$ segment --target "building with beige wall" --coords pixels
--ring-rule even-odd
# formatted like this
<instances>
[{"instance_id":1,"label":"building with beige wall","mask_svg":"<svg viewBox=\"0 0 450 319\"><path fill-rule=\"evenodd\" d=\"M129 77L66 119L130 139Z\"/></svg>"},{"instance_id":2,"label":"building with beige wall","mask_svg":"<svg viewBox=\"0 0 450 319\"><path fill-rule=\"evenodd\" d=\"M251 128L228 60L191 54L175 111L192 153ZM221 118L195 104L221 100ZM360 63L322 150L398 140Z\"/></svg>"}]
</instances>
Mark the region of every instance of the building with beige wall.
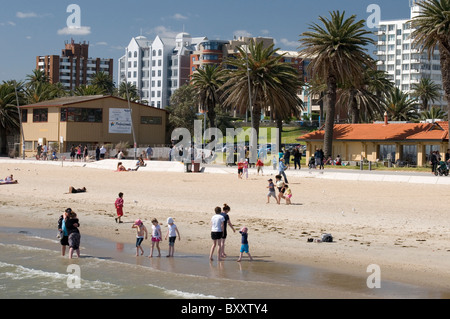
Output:
<instances>
[{"instance_id":1,"label":"building with beige wall","mask_svg":"<svg viewBox=\"0 0 450 319\"><path fill-rule=\"evenodd\" d=\"M449 138L448 129L448 122L422 123L398 123L385 121L384 123L362 124L338 124L334 125L333 139L333 150L332 159L334 159L339 155L343 161L358 161L365 160L373 162L390 160L394 163L398 161L404 165L419 166L423 166L427 164L431 151L439 151L442 159L444 159L448 148L448 142ZM306 142L306 157L309 158L314 155L316 149L323 149L324 135L325 131L323 127L318 130L299 137L297 140Z\"/></svg>"},{"instance_id":2,"label":"building with beige wall","mask_svg":"<svg viewBox=\"0 0 450 319\"><path fill-rule=\"evenodd\" d=\"M63 152L68 152L72 145L87 145L91 151L98 145L109 144L116 144L120 142L128 142L131 147L136 139L136 146L161 145L166 143L166 125L168 118L168 111L137 103L131 102L129 107L128 101L117 97L101 96L84 96L66 97L20 107L25 145L25 156L35 156L38 143L52 144L57 142Z\"/></svg>"}]
</instances>

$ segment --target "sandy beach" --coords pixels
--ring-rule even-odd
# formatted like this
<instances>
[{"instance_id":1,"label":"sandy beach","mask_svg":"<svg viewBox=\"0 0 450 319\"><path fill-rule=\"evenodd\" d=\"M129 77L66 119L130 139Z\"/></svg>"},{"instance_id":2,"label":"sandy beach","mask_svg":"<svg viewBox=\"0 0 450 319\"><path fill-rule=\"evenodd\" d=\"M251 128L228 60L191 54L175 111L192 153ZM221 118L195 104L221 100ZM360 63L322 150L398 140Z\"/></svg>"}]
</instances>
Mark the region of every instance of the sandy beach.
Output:
<instances>
[{"instance_id":1,"label":"sandy beach","mask_svg":"<svg viewBox=\"0 0 450 319\"><path fill-rule=\"evenodd\" d=\"M226 203L231 207L230 218L236 229L246 225L249 229L249 243L253 257L272 261L300 264L368 277L367 267L372 264L380 266L382 279L428 287L450 290L450 219L448 215L450 185L365 181L327 180L287 174L293 194L292 205L277 205L272 199L270 204L266 204L267 184L268 175L258 177L252 170L248 179L239 180L235 173L190 173L141 170L134 172L116 172L112 169L99 169L81 165L46 165L30 161L14 162L3 160L0 166L0 179L13 173L19 184L0 186L0 226L55 229L58 218L67 206L76 211L82 224L82 234L133 243L136 236L130 225L139 217L150 227L152 217L159 220L165 234L167 217L173 217L181 233L181 240L177 241L175 254L180 251L207 255L211 246L210 233L210 221L216 207ZM235 262L240 248L240 235L229 230L226 248L229 262ZM124 224L115 223L114 202L119 192L124 192ZM306 238L320 238L323 233L332 233L334 243L308 243ZM87 188L87 193L67 194L70 186ZM144 248L149 252L150 242L145 241ZM161 246L163 250L167 250L167 240ZM110 168L117 162L111 160Z\"/></svg>"}]
</instances>

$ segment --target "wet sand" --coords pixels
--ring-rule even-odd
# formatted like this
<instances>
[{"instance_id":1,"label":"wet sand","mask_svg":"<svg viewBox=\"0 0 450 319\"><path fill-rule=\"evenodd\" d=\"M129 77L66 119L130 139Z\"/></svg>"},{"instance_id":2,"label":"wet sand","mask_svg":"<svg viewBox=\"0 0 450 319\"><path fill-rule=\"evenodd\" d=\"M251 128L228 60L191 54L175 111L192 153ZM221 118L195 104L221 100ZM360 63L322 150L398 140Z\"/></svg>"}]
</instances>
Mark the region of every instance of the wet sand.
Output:
<instances>
[{"instance_id":1,"label":"wet sand","mask_svg":"<svg viewBox=\"0 0 450 319\"><path fill-rule=\"evenodd\" d=\"M122 243L134 243L135 234L131 227L133 221L140 217L149 227L151 218L158 218L164 232L167 217L173 217L181 233L181 240L177 240L175 255L192 254L206 256L211 245L210 235L210 220L216 207L227 203L231 208L230 216L235 228L248 226L251 253L260 260L275 265L299 265L355 277L365 280L368 276L367 267L372 264L380 265L382 280L407 284L444 291L449 291L450 273L448 266L450 259L450 223L447 212L449 186L439 185L327 180L290 176L289 180L293 193L292 206L267 204L267 176L250 175L248 180L238 180L235 174L193 174L138 171L122 173L79 166L38 165L31 163L22 164L1 162L0 176L13 173L19 184L0 186L0 226L55 229L57 220L66 207L76 210L82 224L83 233ZM229 230L226 248L228 256L226 265L236 263L240 245L240 235ZM124 193L125 215L123 224L115 224L114 201L120 191ZM332 233L335 243L307 243L307 238L319 238L322 233ZM80 194L66 194L69 186L86 187L89 192ZM333 286L343 285L347 280L330 280ZM144 241L144 250L149 251L150 241ZM160 244L165 253L167 240Z\"/></svg>"}]
</instances>

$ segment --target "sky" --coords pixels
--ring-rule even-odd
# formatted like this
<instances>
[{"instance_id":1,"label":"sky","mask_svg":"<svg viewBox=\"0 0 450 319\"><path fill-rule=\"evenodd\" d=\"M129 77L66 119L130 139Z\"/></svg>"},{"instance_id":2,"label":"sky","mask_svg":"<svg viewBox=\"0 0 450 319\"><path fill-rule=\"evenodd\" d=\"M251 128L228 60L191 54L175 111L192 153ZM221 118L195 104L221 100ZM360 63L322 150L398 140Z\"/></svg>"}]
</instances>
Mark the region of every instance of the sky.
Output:
<instances>
[{"instance_id":1,"label":"sky","mask_svg":"<svg viewBox=\"0 0 450 319\"><path fill-rule=\"evenodd\" d=\"M235 36L273 37L277 48L284 50L297 51L301 34L307 30L312 23L317 23L319 16L329 17L329 12L337 10L345 11L347 16L355 14L359 20L368 20L375 11L368 11L368 6L374 4L380 7L380 20L406 19L410 17L409 0L221 0L198 0L194 1L178 0L129 0L125 1L109 0L40 0L10 0L7 6L3 5L0 14L0 83L9 80L26 80L26 76L35 69L36 56L51 55L60 55L66 41L89 42L89 55L93 58L114 58L114 80L117 81L117 60L125 53L125 48L133 37L143 35L152 40L157 36L174 36L180 32L186 31L194 37L205 36L210 39L231 40ZM79 19L70 19L75 12L69 5L76 4L80 10ZM69 25L78 22L78 25Z\"/></svg>"}]
</instances>

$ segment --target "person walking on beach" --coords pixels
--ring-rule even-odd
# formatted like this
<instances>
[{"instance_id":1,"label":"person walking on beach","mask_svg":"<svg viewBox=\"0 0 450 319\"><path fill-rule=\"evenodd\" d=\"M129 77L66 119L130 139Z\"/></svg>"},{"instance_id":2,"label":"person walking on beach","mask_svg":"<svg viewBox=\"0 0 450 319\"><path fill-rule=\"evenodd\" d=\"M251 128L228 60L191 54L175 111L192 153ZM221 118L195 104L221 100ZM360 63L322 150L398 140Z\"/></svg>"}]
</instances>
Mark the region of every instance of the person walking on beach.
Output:
<instances>
[{"instance_id":1,"label":"person walking on beach","mask_svg":"<svg viewBox=\"0 0 450 319\"><path fill-rule=\"evenodd\" d=\"M148 234L148 233L147 229L143 223L139 218L132 226L132 228L135 228L137 232L136 237L136 256L139 256L139 251L141 251L141 255L143 255L144 251L142 247L142 243L144 239L147 240Z\"/></svg>"},{"instance_id":2,"label":"person walking on beach","mask_svg":"<svg viewBox=\"0 0 450 319\"><path fill-rule=\"evenodd\" d=\"M277 175L276 178L276 185L278 189L279 193L278 194L277 200L277 204L280 204L281 200L285 198L284 195L285 188L284 190L285 183L282 180L280 175Z\"/></svg>"},{"instance_id":3,"label":"person walking on beach","mask_svg":"<svg viewBox=\"0 0 450 319\"><path fill-rule=\"evenodd\" d=\"M67 219L69 218L69 214L72 210L69 208L65 210L64 214L59 217L58 224L58 228L60 240L61 248L61 255L65 257L66 248L69 244L68 239L68 232L65 224Z\"/></svg>"},{"instance_id":4,"label":"person walking on beach","mask_svg":"<svg viewBox=\"0 0 450 319\"><path fill-rule=\"evenodd\" d=\"M115 202L115 205L117 217L115 219L116 223L123 223L121 220L121 219L123 215L123 208L124 204L123 195L124 195L121 191L118 195L118 197Z\"/></svg>"},{"instance_id":5,"label":"person walking on beach","mask_svg":"<svg viewBox=\"0 0 450 319\"><path fill-rule=\"evenodd\" d=\"M235 230L230 220L230 218L228 214L230 212L231 208L226 204L224 204L223 207L221 215L224 217L223 231L221 241L221 247L222 251L221 252L221 256L222 258L226 258L227 256L225 253L225 243L227 236L227 226L230 226L234 233L235 231Z\"/></svg>"},{"instance_id":6,"label":"person walking on beach","mask_svg":"<svg viewBox=\"0 0 450 319\"><path fill-rule=\"evenodd\" d=\"M278 172L279 170L279 175L283 176L285 183L288 183L287 177L286 176L285 171L287 167L284 164L284 160L282 159L280 159L279 166Z\"/></svg>"},{"instance_id":7,"label":"person walking on beach","mask_svg":"<svg viewBox=\"0 0 450 319\"><path fill-rule=\"evenodd\" d=\"M244 252L248 254L250 261L254 260L253 259L249 251L248 236L248 228L246 227L244 227L239 231L241 235L241 245L240 254L238 259L237 262L241 262L243 255Z\"/></svg>"},{"instance_id":8,"label":"person walking on beach","mask_svg":"<svg viewBox=\"0 0 450 319\"><path fill-rule=\"evenodd\" d=\"M259 157L256 163L257 173L258 176L261 170L261 175L264 176L263 167L264 169L264 164L260 158Z\"/></svg>"},{"instance_id":9,"label":"person walking on beach","mask_svg":"<svg viewBox=\"0 0 450 319\"><path fill-rule=\"evenodd\" d=\"M169 252L167 256L165 257L174 257L174 247L177 236L178 234L178 239L181 240L180 234L178 228L174 223L174 221L172 217L167 218L168 229L165 238L165 239L169 238Z\"/></svg>"},{"instance_id":10,"label":"person walking on beach","mask_svg":"<svg viewBox=\"0 0 450 319\"><path fill-rule=\"evenodd\" d=\"M267 204L271 203L270 202L270 197L274 197L278 205L278 199L276 195L275 188L275 186L272 179L270 179L268 180L269 184L267 187L268 189L267 200Z\"/></svg>"},{"instance_id":11,"label":"person walking on beach","mask_svg":"<svg viewBox=\"0 0 450 319\"><path fill-rule=\"evenodd\" d=\"M151 158L153 155L153 151L150 145L149 145L147 149L146 150L147 160L151 160Z\"/></svg>"},{"instance_id":12,"label":"person walking on beach","mask_svg":"<svg viewBox=\"0 0 450 319\"><path fill-rule=\"evenodd\" d=\"M244 162L243 164L242 158L238 163L237 165L238 169L238 178L241 179L242 179L243 172L244 166Z\"/></svg>"},{"instance_id":13,"label":"person walking on beach","mask_svg":"<svg viewBox=\"0 0 450 319\"><path fill-rule=\"evenodd\" d=\"M154 257L153 256L153 251L155 246L155 244L158 251L158 256L156 257L161 257L159 242L162 241L162 237L161 228L156 218L155 218L153 219L152 220L152 242L151 251L149 257L150 258Z\"/></svg>"},{"instance_id":14,"label":"person walking on beach","mask_svg":"<svg viewBox=\"0 0 450 319\"><path fill-rule=\"evenodd\" d=\"M298 146L294 151L294 169L297 169L297 165L300 171L301 168L301 162L302 154L299 149Z\"/></svg>"},{"instance_id":15,"label":"person walking on beach","mask_svg":"<svg viewBox=\"0 0 450 319\"><path fill-rule=\"evenodd\" d=\"M292 196L292 192L288 184L285 184L284 187L284 195L283 193L286 203L286 205L291 205L291 200L290 200Z\"/></svg>"},{"instance_id":16,"label":"person walking on beach","mask_svg":"<svg viewBox=\"0 0 450 319\"><path fill-rule=\"evenodd\" d=\"M71 162L74 162L75 158L75 154L76 156L75 151L76 149L74 145L72 145L70 149L70 154Z\"/></svg>"},{"instance_id":17,"label":"person walking on beach","mask_svg":"<svg viewBox=\"0 0 450 319\"><path fill-rule=\"evenodd\" d=\"M220 207L216 207L215 210L215 215L212 217L211 222L211 238L213 242L210 252L210 258L211 262L213 259L213 255L217 246L218 252L217 250L218 261L221 261L221 250L222 252L221 246L222 240L221 242L225 219L224 218L221 214L222 211Z\"/></svg>"},{"instance_id":18,"label":"person walking on beach","mask_svg":"<svg viewBox=\"0 0 450 319\"><path fill-rule=\"evenodd\" d=\"M80 227L79 220L75 212L71 210L70 214L69 212L69 217L66 221L66 226L68 233L69 253L69 257L71 260L73 256L73 252L76 251L77 257L80 258L80 237L81 239L80 233L78 228Z\"/></svg>"}]
</instances>

